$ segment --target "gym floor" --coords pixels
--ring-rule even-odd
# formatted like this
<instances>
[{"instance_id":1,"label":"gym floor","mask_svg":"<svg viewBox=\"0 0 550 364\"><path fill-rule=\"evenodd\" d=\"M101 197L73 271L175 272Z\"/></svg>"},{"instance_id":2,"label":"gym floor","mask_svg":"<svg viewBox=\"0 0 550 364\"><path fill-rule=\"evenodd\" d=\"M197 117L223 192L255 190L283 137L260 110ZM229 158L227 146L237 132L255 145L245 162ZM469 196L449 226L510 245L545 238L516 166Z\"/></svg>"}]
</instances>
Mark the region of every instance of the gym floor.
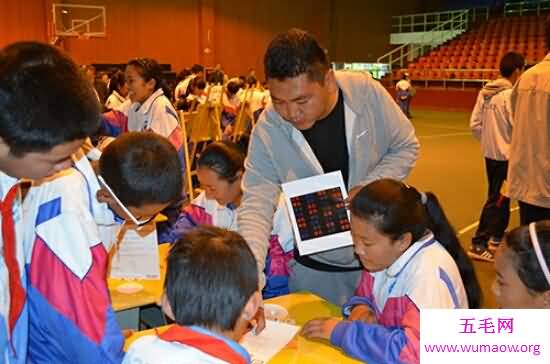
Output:
<instances>
[{"instance_id":1,"label":"gym floor","mask_svg":"<svg viewBox=\"0 0 550 364\"><path fill-rule=\"evenodd\" d=\"M415 110L412 104L412 121L416 129L417 136L421 144L420 154L416 165L407 181L411 185L422 191L431 191L438 197L450 221L458 232L461 243L465 250L469 249L472 237L477 227L479 216L487 194L487 184L486 180L484 162L479 143L472 135L469 128L469 121L470 113L464 112L451 112L420 110ZM473 261L484 295L484 308L495 308L495 301L490 289L495 277L493 264L485 262ZM516 205L512 204L512 211L509 229L519 226L519 216Z\"/></svg>"}]
</instances>

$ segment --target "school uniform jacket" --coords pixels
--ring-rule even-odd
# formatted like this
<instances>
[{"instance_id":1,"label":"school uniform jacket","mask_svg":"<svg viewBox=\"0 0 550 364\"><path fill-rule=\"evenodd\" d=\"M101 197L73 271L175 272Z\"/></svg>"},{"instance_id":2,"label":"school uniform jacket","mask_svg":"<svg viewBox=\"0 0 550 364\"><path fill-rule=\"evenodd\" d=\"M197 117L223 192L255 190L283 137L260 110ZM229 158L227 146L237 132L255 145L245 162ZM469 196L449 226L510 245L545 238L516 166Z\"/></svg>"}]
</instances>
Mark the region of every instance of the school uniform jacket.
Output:
<instances>
[{"instance_id":1,"label":"school uniform jacket","mask_svg":"<svg viewBox=\"0 0 550 364\"><path fill-rule=\"evenodd\" d=\"M162 89L157 89L143 104L135 103L131 104L129 100L115 109L102 115L102 132L103 134L115 137L125 132L132 131L151 131L156 133L169 139L178 152L183 163L183 143L178 115L170 101L164 94Z\"/></svg>"},{"instance_id":2,"label":"school uniform jacket","mask_svg":"<svg viewBox=\"0 0 550 364\"><path fill-rule=\"evenodd\" d=\"M272 232L270 237L268 255L266 267L267 282L263 292L264 297L268 298L289 293L288 284L288 262L293 256L294 237L284 200L280 199L274 216ZM182 235L199 225L212 225L230 230L237 231L237 210L232 206L220 206L216 200L206 198L206 194L202 192L182 212L171 230L159 237L159 241L175 243Z\"/></svg>"},{"instance_id":3,"label":"school uniform jacket","mask_svg":"<svg viewBox=\"0 0 550 364\"><path fill-rule=\"evenodd\" d=\"M109 110L116 109L114 108L118 107L124 103L127 99L119 94L115 89L107 99L105 103L105 108Z\"/></svg>"},{"instance_id":4,"label":"school uniform jacket","mask_svg":"<svg viewBox=\"0 0 550 364\"><path fill-rule=\"evenodd\" d=\"M361 304L366 305L376 314L377 324L368 324L361 321L343 321L337 325L331 336L332 344L340 347L349 355L372 364L379 363L389 364L396 363L419 363L420 350L419 346L420 336L420 308L468 308L467 297L456 263L442 245L431 235L415 243L389 267L383 271L372 273L364 271L356 293L342 308L345 318L350 314L353 306Z\"/></svg>"},{"instance_id":5,"label":"school uniform jacket","mask_svg":"<svg viewBox=\"0 0 550 364\"><path fill-rule=\"evenodd\" d=\"M22 364L27 362L28 311L28 307L25 296L23 299L23 306L16 319L14 326L10 333L9 324L10 300L14 298L10 297L8 270L3 252L4 246L3 236L0 230L0 363L14 364L15 363ZM12 214L14 222L16 243L15 248L16 259L19 269L19 280L20 284L26 293L26 273L24 267L24 248L22 242L23 217L22 213L20 193L18 191L12 209ZM8 192L18 181L14 178L0 172L0 198L3 202ZM4 223L0 214L0 224Z\"/></svg>"},{"instance_id":6,"label":"school uniform jacket","mask_svg":"<svg viewBox=\"0 0 550 364\"><path fill-rule=\"evenodd\" d=\"M123 337L114 315L107 285L108 248L102 241L103 229L112 231L112 227L116 226L113 215L106 205L96 200L96 193L100 187L91 166L86 158L80 158L73 167L49 178L36 182L30 190L24 204L25 217L29 223L25 228L24 237L26 248L26 267L28 280L29 332L29 361L33 363L120 363L123 356Z\"/></svg>"}]
</instances>

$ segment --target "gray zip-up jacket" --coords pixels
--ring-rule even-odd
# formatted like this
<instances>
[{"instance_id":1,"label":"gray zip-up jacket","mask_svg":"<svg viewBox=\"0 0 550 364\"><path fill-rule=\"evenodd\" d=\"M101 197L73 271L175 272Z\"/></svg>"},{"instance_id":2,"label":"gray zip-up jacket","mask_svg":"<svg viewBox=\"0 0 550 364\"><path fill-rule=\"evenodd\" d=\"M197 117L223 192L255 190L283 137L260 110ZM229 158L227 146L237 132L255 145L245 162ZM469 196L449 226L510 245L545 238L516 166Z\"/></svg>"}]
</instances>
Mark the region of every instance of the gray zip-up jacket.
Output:
<instances>
[{"instance_id":1,"label":"gray zip-up jacket","mask_svg":"<svg viewBox=\"0 0 550 364\"><path fill-rule=\"evenodd\" d=\"M345 108L346 136L349 155L349 175L348 190L355 186L362 185L381 178L405 179L414 165L418 155L419 144L412 125L380 83L366 73L336 72L336 80L343 93ZM243 196L238 213L238 221L239 231L247 241L257 259L259 272L263 272L274 214L283 183L324 173L319 162L300 131L283 119L274 109L272 105L268 105L252 132L242 185L243 189ZM358 266L352 247L347 247L312 255L312 258L324 263L343 267ZM260 274L262 287L264 283L263 275Z\"/></svg>"},{"instance_id":2,"label":"gray zip-up jacket","mask_svg":"<svg viewBox=\"0 0 550 364\"><path fill-rule=\"evenodd\" d=\"M550 208L550 52L542 61L524 73L514 87L511 95L512 115L514 121L508 170L508 197L530 204L545 208Z\"/></svg>"}]
</instances>

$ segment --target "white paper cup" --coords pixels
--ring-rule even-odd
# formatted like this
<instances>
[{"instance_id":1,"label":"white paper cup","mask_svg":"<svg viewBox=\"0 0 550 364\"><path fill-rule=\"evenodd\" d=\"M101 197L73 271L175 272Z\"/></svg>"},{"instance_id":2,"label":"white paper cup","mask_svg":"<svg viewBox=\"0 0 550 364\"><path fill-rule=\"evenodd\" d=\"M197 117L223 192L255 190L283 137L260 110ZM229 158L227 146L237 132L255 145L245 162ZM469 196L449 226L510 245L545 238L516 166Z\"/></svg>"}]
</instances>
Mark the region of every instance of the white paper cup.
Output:
<instances>
[{"instance_id":1,"label":"white paper cup","mask_svg":"<svg viewBox=\"0 0 550 364\"><path fill-rule=\"evenodd\" d=\"M279 305L275 304L265 304L264 307L264 312L266 320L279 321L281 321L286 320L289 314L287 310L283 307Z\"/></svg>"},{"instance_id":2,"label":"white paper cup","mask_svg":"<svg viewBox=\"0 0 550 364\"><path fill-rule=\"evenodd\" d=\"M144 288L141 284L133 282L128 282L130 283L123 283L116 287L116 291L123 294L134 294L139 292L143 290Z\"/></svg>"}]
</instances>

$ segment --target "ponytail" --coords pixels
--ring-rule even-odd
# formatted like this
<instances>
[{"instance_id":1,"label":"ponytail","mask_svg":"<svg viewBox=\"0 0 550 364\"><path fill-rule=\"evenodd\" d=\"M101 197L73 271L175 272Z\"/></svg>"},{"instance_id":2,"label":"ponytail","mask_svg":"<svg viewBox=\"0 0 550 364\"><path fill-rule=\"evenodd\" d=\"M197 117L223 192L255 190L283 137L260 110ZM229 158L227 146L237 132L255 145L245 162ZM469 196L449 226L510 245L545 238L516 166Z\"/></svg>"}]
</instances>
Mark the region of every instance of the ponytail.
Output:
<instances>
[{"instance_id":1,"label":"ponytail","mask_svg":"<svg viewBox=\"0 0 550 364\"><path fill-rule=\"evenodd\" d=\"M469 308L480 308L482 299L481 289L472 263L461 245L455 230L449 222L437 197L432 192L426 192L427 199L425 207L429 220L429 227L436 239L447 251L455 261L459 270L468 298Z\"/></svg>"}]
</instances>

